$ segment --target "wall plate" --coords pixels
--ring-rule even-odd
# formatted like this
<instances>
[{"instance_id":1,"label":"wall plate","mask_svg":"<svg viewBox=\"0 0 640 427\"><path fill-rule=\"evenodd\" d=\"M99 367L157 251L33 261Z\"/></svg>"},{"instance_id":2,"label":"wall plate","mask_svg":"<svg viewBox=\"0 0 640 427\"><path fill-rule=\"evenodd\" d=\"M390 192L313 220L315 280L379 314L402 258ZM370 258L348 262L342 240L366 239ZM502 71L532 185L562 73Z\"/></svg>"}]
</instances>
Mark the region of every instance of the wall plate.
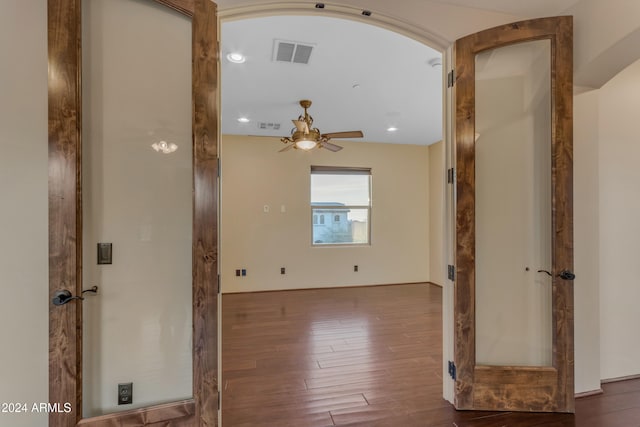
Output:
<instances>
[{"instance_id":1,"label":"wall plate","mask_svg":"<svg viewBox=\"0 0 640 427\"><path fill-rule=\"evenodd\" d=\"M118 405L129 404L133 404L133 386L132 382L128 383L118 383Z\"/></svg>"},{"instance_id":2,"label":"wall plate","mask_svg":"<svg viewBox=\"0 0 640 427\"><path fill-rule=\"evenodd\" d=\"M97 264L112 264L112 243L97 243Z\"/></svg>"}]
</instances>

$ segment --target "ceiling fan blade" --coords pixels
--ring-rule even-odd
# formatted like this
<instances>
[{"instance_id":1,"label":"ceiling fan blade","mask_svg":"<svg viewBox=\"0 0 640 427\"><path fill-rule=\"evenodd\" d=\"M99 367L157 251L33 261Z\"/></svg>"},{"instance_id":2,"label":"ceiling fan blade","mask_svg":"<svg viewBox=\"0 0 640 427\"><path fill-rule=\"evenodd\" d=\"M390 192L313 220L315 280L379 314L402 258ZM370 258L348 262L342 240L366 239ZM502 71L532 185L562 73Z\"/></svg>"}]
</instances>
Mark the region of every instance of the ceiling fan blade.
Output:
<instances>
[{"instance_id":1,"label":"ceiling fan blade","mask_svg":"<svg viewBox=\"0 0 640 427\"><path fill-rule=\"evenodd\" d=\"M299 120L292 120L298 131L305 133L303 134L307 134L309 133L309 129L308 125L305 121Z\"/></svg>"},{"instance_id":2,"label":"ceiling fan blade","mask_svg":"<svg viewBox=\"0 0 640 427\"><path fill-rule=\"evenodd\" d=\"M362 131L349 131L345 132L338 132L323 134L322 137L329 138L361 138L364 136Z\"/></svg>"},{"instance_id":3,"label":"ceiling fan blade","mask_svg":"<svg viewBox=\"0 0 640 427\"><path fill-rule=\"evenodd\" d=\"M328 149L330 151L335 152L339 151L343 149L343 147L327 142L320 142L320 147Z\"/></svg>"},{"instance_id":4,"label":"ceiling fan blade","mask_svg":"<svg viewBox=\"0 0 640 427\"><path fill-rule=\"evenodd\" d=\"M284 152L289 150L295 147L295 145L296 144L292 143L288 145L282 149L277 152Z\"/></svg>"}]
</instances>

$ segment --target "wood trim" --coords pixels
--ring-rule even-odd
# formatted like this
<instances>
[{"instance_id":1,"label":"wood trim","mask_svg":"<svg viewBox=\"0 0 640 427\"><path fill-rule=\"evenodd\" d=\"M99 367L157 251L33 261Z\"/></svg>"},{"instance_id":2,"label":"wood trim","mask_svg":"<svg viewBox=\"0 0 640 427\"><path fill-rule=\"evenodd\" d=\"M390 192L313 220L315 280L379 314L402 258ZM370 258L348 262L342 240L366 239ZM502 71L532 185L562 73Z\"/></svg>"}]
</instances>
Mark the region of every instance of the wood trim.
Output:
<instances>
[{"instance_id":1,"label":"wood trim","mask_svg":"<svg viewBox=\"0 0 640 427\"><path fill-rule=\"evenodd\" d=\"M475 410L532 411L552 411L556 409L555 395L558 373L557 369L545 367L512 367L476 366L474 370L474 377L473 404Z\"/></svg>"},{"instance_id":2,"label":"wood trim","mask_svg":"<svg viewBox=\"0 0 640 427\"><path fill-rule=\"evenodd\" d=\"M75 301L60 307L49 305L49 401L53 403L73 402L72 412L50 412L48 424L52 427L86 426L137 425L180 425L217 426L218 416L217 353L217 243L218 211L217 172L218 119L217 102L218 79L217 8L211 0L156 0L193 18L192 30L193 34L193 149L194 155L193 212L193 373L194 399L82 420L82 306ZM49 280L50 299L56 290L67 289L78 296L82 289L82 253L81 110L81 0L48 0L49 182ZM193 5L192 13L188 13L189 4Z\"/></svg>"},{"instance_id":3,"label":"wood trim","mask_svg":"<svg viewBox=\"0 0 640 427\"><path fill-rule=\"evenodd\" d=\"M574 355L574 298L573 283L558 278L558 274L565 269L573 271L574 267L573 250L573 22L572 17L561 17L553 21L555 37L552 41L552 83L552 183L554 190L552 206L553 258L553 341L554 367L560 372L567 372L567 375L558 375L558 384L557 405L558 409L567 412L575 412Z\"/></svg>"},{"instance_id":4,"label":"wood trim","mask_svg":"<svg viewBox=\"0 0 640 427\"><path fill-rule=\"evenodd\" d=\"M192 18L194 14L195 2L194 0L153 0L156 2L164 5L190 18Z\"/></svg>"},{"instance_id":5,"label":"wood trim","mask_svg":"<svg viewBox=\"0 0 640 427\"><path fill-rule=\"evenodd\" d=\"M456 187L456 232L454 306L454 354L456 366L455 399L456 409L473 408L473 368L475 364L475 211L475 161L473 145L475 141L475 120L474 111L467 113L473 102L475 94L474 76L473 63L467 64L465 58L472 57L471 44L459 42L454 45L454 56L456 60L456 82L454 96L456 100L455 113L456 117L455 126ZM471 84L465 84L468 80Z\"/></svg>"},{"instance_id":6,"label":"wood trim","mask_svg":"<svg viewBox=\"0 0 640 427\"><path fill-rule=\"evenodd\" d=\"M151 426L157 423L162 423L163 426L172 427L195 426L195 403L193 399L181 401L115 413L83 420L78 423L78 426L105 427L117 427L125 425L146 426Z\"/></svg>"},{"instance_id":7,"label":"wood trim","mask_svg":"<svg viewBox=\"0 0 640 427\"><path fill-rule=\"evenodd\" d=\"M56 290L67 289L77 296L81 292L82 220L81 175L81 69L80 0L48 0L48 111L49 217L49 301ZM49 402L56 403L74 402L70 413L50 413L48 426L59 427L74 425L81 418L82 398L82 342L81 331L76 326L82 324L82 308L78 301L73 301L63 306L55 306L49 302Z\"/></svg>"},{"instance_id":8,"label":"wood trim","mask_svg":"<svg viewBox=\"0 0 640 427\"><path fill-rule=\"evenodd\" d=\"M467 36L457 41L454 47L454 55L456 62L456 80L453 95L456 101L455 147L456 161L456 284L454 294L455 330L454 349L457 372L455 404L458 409L476 409L479 399L475 395L477 387L482 387L475 376L478 372L475 366L475 145L475 55L483 51L517 43L541 39L550 39L552 49L552 148L553 216L552 235L554 276L564 269L573 270L572 115L572 16L529 20L505 25ZM553 406L545 402L534 408L523 407L522 410L559 411L574 412L573 343L573 283L553 278L553 366L558 372Z\"/></svg>"},{"instance_id":9,"label":"wood trim","mask_svg":"<svg viewBox=\"0 0 640 427\"><path fill-rule=\"evenodd\" d=\"M194 155L193 246L193 387L197 418L201 426L217 426L218 396L219 391L217 382L218 352L217 334L218 282L217 278L218 264L218 188L217 184L218 168L217 156L218 144L218 112L217 108L218 60L218 44L210 42L217 39L217 18L216 4L208 0L196 0L193 21L193 50L192 54L193 68L193 151Z\"/></svg>"}]
</instances>

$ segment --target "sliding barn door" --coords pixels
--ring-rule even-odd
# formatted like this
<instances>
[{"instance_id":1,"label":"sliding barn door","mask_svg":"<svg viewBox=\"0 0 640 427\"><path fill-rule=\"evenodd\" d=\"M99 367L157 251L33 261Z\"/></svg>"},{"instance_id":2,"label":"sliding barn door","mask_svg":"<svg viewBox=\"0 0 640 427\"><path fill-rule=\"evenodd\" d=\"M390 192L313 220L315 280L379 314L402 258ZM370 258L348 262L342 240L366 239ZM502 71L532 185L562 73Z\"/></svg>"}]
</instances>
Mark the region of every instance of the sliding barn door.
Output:
<instances>
[{"instance_id":1,"label":"sliding barn door","mask_svg":"<svg viewBox=\"0 0 640 427\"><path fill-rule=\"evenodd\" d=\"M459 409L556 412L574 412L574 400L572 160L572 17L553 17L515 23L480 32L458 40L455 45L455 70L451 80L455 94L456 249L455 290L455 355L456 373L455 406Z\"/></svg>"},{"instance_id":2,"label":"sliding barn door","mask_svg":"<svg viewBox=\"0 0 640 427\"><path fill-rule=\"evenodd\" d=\"M209 0L48 0L49 152L49 426L216 426L218 421L217 346L218 114L217 110L218 56L216 4Z\"/></svg>"}]
</instances>

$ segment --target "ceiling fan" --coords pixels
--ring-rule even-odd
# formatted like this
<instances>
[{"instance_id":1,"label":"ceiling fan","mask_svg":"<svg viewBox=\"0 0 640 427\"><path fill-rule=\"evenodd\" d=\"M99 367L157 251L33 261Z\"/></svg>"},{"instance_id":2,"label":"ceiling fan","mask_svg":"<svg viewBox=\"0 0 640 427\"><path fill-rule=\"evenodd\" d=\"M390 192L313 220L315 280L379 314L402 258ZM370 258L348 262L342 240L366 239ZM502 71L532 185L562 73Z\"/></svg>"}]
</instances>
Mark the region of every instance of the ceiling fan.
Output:
<instances>
[{"instance_id":1,"label":"ceiling fan","mask_svg":"<svg viewBox=\"0 0 640 427\"><path fill-rule=\"evenodd\" d=\"M308 114L307 110L313 103L309 100L301 100L300 105L304 110L304 114L299 116L297 120L292 120L295 126L290 137L285 137L281 138L282 143L289 144L278 152L283 152L292 149L310 150L316 147L321 148L325 148L333 152L341 151L342 147L328 141L333 138L361 138L364 136L362 131L357 131L337 132L321 134L319 128L313 128L313 118Z\"/></svg>"}]
</instances>

